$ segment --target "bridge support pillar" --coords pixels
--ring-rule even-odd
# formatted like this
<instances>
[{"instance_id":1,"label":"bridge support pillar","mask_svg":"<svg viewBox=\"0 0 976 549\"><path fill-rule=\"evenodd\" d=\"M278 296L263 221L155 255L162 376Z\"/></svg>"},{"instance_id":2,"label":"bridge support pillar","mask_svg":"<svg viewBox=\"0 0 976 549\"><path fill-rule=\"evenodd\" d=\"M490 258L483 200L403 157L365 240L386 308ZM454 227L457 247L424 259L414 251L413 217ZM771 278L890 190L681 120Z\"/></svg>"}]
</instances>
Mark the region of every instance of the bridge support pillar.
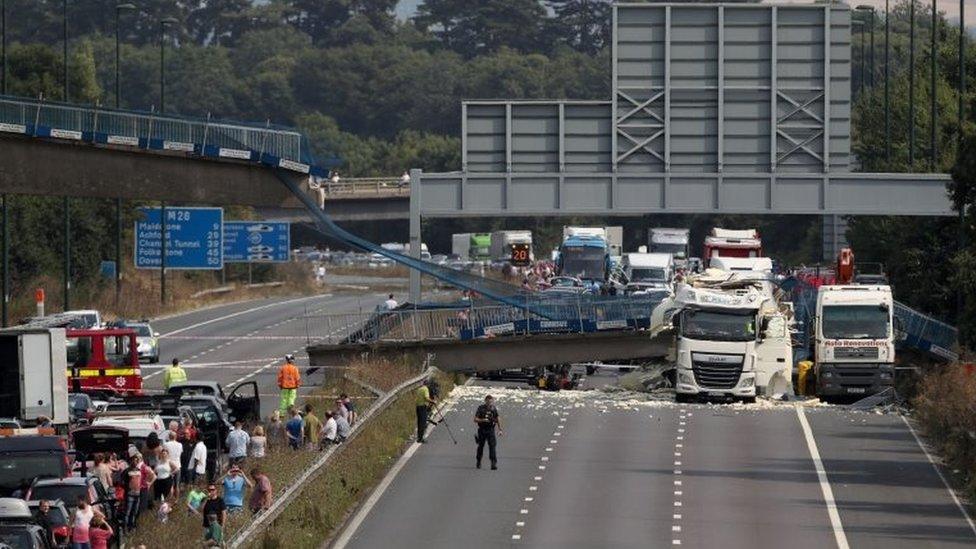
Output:
<instances>
[{"instance_id":1,"label":"bridge support pillar","mask_svg":"<svg viewBox=\"0 0 976 549\"><path fill-rule=\"evenodd\" d=\"M421 230L420 195L422 171L418 169L411 169L410 174L410 198L409 221L409 255L419 260L421 256L422 231ZM422 300L421 280L421 272L415 269L410 269L409 278L409 302L416 304Z\"/></svg>"},{"instance_id":2,"label":"bridge support pillar","mask_svg":"<svg viewBox=\"0 0 976 549\"><path fill-rule=\"evenodd\" d=\"M827 215L822 217L822 260L828 262L835 260L840 250L849 245L846 238L846 232L848 227L848 223L845 217L838 215Z\"/></svg>"}]
</instances>

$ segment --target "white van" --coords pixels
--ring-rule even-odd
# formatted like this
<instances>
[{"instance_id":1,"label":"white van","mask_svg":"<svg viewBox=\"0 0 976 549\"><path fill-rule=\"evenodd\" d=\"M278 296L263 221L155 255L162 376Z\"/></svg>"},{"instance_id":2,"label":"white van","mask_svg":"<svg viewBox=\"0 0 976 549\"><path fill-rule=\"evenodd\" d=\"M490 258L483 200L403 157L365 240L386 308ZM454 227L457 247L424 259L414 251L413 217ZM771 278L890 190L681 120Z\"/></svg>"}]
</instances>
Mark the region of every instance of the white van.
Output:
<instances>
[{"instance_id":1,"label":"white van","mask_svg":"<svg viewBox=\"0 0 976 549\"><path fill-rule=\"evenodd\" d=\"M662 253L629 253L624 255L622 262L622 267L629 282L627 287L628 291L633 293L654 290L672 290L672 285L674 273L674 262L672 254Z\"/></svg>"}]
</instances>

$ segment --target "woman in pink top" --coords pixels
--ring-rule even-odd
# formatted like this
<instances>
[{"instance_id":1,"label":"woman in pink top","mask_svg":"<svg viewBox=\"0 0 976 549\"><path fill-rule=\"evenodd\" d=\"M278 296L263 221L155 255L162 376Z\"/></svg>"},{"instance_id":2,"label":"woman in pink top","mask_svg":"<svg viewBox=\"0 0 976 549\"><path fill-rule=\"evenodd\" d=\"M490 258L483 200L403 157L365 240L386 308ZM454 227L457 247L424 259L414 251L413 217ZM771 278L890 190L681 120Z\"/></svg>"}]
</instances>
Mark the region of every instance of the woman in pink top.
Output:
<instances>
[{"instance_id":1,"label":"woman in pink top","mask_svg":"<svg viewBox=\"0 0 976 549\"><path fill-rule=\"evenodd\" d=\"M89 531L90 543L91 549L108 549L109 543L113 536L114 532L110 525L105 521L103 517L99 516L92 522L92 526Z\"/></svg>"},{"instance_id":2,"label":"woman in pink top","mask_svg":"<svg viewBox=\"0 0 976 549\"><path fill-rule=\"evenodd\" d=\"M88 503L86 498L82 496L78 498L78 505L73 518L72 524L71 545L72 549L90 549L90 525L94 517L94 510Z\"/></svg>"}]
</instances>

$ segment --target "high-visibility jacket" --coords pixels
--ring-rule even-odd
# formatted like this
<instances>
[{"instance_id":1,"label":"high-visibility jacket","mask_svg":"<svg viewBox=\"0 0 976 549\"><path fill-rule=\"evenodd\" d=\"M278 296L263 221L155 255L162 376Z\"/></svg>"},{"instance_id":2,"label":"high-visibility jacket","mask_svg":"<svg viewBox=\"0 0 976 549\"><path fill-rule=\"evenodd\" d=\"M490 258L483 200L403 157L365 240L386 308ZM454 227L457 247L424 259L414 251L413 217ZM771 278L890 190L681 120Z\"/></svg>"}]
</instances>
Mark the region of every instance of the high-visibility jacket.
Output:
<instances>
[{"instance_id":1,"label":"high-visibility jacket","mask_svg":"<svg viewBox=\"0 0 976 549\"><path fill-rule=\"evenodd\" d=\"M163 381L164 389L168 390L174 384L186 382L188 378L185 370L180 366L170 366L165 372Z\"/></svg>"},{"instance_id":2,"label":"high-visibility jacket","mask_svg":"<svg viewBox=\"0 0 976 549\"><path fill-rule=\"evenodd\" d=\"M279 369L277 380L279 388L284 389L298 389L301 383L300 374L298 368L292 363L286 363Z\"/></svg>"}]
</instances>

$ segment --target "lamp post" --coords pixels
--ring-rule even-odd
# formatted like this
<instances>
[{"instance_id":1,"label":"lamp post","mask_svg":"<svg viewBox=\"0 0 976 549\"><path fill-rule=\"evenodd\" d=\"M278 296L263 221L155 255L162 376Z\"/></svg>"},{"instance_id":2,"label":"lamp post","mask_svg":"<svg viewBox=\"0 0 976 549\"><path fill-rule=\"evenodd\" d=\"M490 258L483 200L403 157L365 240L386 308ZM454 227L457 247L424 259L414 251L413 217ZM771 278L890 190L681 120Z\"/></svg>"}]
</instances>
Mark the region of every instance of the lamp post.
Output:
<instances>
[{"instance_id":1,"label":"lamp post","mask_svg":"<svg viewBox=\"0 0 976 549\"><path fill-rule=\"evenodd\" d=\"M889 0L885 0L885 42L884 65L884 113L885 151L886 169L890 169L891 158L890 119L890 105L889 86L890 66L889 62L890 42L890 21Z\"/></svg>"},{"instance_id":2,"label":"lamp post","mask_svg":"<svg viewBox=\"0 0 976 549\"><path fill-rule=\"evenodd\" d=\"M67 8L68 0L62 0L62 31L63 53L63 99L66 103L69 99L69 89L68 76L69 72L68 67L69 63L68 58L68 25Z\"/></svg>"},{"instance_id":3,"label":"lamp post","mask_svg":"<svg viewBox=\"0 0 976 549\"><path fill-rule=\"evenodd\" d=\"M909 171L913 171L914 167L915 122L915 107L914 103L915 97L915 27L915 0L910 0L909 14L910 20L910 36L909 59L909 105L908 126L909 130L908 151L908 155Z\"/></svg>"},{"instance_id":4,"label":"lamp post","mask_svg":"<svg viewBox=\"0 0 976 549\"><path fill-rule=\"evenodd\" d=\"M2 64L2 72L0 72L0 93L7 94L7 45L6 22L6 0L0 0L0 64Z\"/></svg>"},{"instance_id":5,"label":"lamp post","mask_svg":"<svg viewBox=\"0 0 976 549\"><path fill-rule=\"evenodd\" d=\"M165 36L167 26L175 24L179 21L173 18L165 18L160 21L160 111L161 113L165 112Z\"/></svg>"},{"instance_id":6,"label":"lamp post","mask_svg":"<svg viewBox=\"0 0 976 549\"><path fill-rule=\"evenodd\" d=\"M875 10L874 6L864 5L858 5L856 10L866 13L869 18L870 42L870 49L869 60L870 66L868 84L872 89L874 85L875 71Z\"/></svg>"},{"instance_id":7,"label":"lamp post","mask_svg":"<svg viewBox=\"0 0 976 549\"><path fill-rule=\"evenodd\" d=\"M936 94L936 78L937 66L936 62L937 52L937 43L938 23L937 0L932 0L931 29L930 60L930 154L929 167L931 171L934 171L937 164L937 134L938 118Z\"/></svg>"}]
</instances>

